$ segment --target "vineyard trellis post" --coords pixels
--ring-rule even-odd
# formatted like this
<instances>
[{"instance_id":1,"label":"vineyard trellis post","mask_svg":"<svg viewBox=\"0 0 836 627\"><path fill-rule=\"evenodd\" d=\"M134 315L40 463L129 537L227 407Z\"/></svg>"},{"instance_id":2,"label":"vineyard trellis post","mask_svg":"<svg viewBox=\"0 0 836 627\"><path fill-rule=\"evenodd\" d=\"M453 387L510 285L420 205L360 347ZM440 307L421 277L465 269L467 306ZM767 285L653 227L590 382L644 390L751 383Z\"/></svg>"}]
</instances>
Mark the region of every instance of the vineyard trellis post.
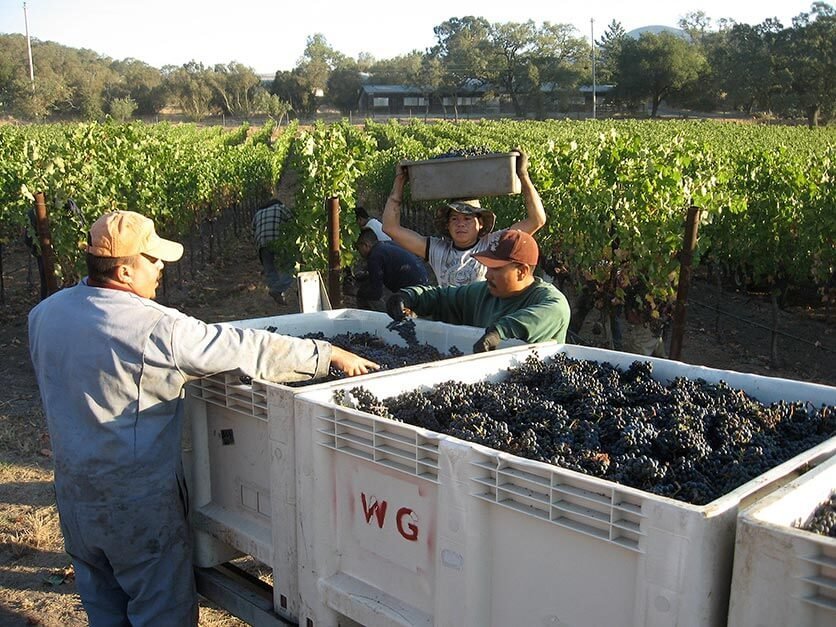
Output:
<instances>
[{"instance_id":1,"label":"vineyard trellis post","mask_svg":"<svg viewBox=\"0 0 836 627\"><path fill-rule=\"evenodd\" d=\"M43 265L43 273L46 285L46 296L50 295L58 291L58 287L55 272L55 267L54 254L46 204L43 192L39 192L35 194L35 224L40 247L41 261Z\"/></svg>"},{"instance_id":2,"label":"vineyard trellis post","mask_svg":"<svg viewBox=\"0 0 836 627\"><path fill-rule=\"evenodd\" d=\"M205 220L208 231L208 260L211 265L214 261L215 229L215 222L214 218L209 218Z\"/></svg>"},{"instance_id":3,"label":"vineyard trellis post","mask_svg":"<svg viewBox=\"0 0 836 627\"><path fill-rule=\"evenodd\" d=\"M720 320L722 296L722 272L717 263L716 266L714 275L715 285L715 318L714 331L715 335L719 337L720 331Z\"/></svg>"},{"instance_id":4,"label":"vineyard trellis post","mask_svg":"<svg viewBox=\"0 0 836 627\"><path fill-rule=\"evenodd\" d=\"M215 242L216 253L220 256L224 248L224 233L226 225L225 213L222 212L220 216L213 220L212 230L213 232L213 238Z\"/></svg>"},{"instance_id":5,"label":"vineyard trellis post","mask_svg":"<svg viewBox=\"0 0 836 627\"><path fill-rule=\"evenodd\" d=\"M681 356L686 314L687 300L691 277L693 253L696 247L697 235L701 213L701 208L694 206L688 208L683 245L680 255L680 271L673 317L671 338L670 359L679 360Z\"/></svg>"},{"instance_id":6,"label":"vineyard trellis post","mask_svg":"<svg viewBox=\"0 0 836 627\"><path fill-rule=\"evenodd\" d=\"M194 237L191 231L186 237L186 248L188 252L189 270L191 279L194 280L195 276L195 254Z\"/></svg>"},{"instance_id":7,"label":"vineyard trellis post","mask_svg":"<svg viewBox=\"0 0 836 627\"><path fill-rule=\"evenodd\" d=\"M771 320L772 324L770 336L770 353L771 365L777 368L781 367L781 360L778 353L779 317L779 310L778 299L780 292L777 288L773 287L770 294L771 310Z\"/></svg>"},{"instance_id":8,"label":"vineyard trellis post","mask_svg":"<svg viewBox=\"0 0 836 627\"><path fill-rule=\"evenodd\" d=\"M242 215L241 211L240 202L237 202L232 205L231 209L232 215L232 221L234 237L236 240L239 236L239 232L242 227Z\"/></svg>"},{"instance_id":9,"label":"vineyard trellis post","mask_svg":"<svg viewBox=\"0 0 836 627\"><path fill-rule=\"evenodd\" d=\"M328 231L328 286L329 300L334 308L340 308L342 304L340 277L340 226L339 222L340 204L339 196L331 196L326 202L327 225Z\"/></svg>"},{"instance_id":10,"label":"vineyard trellis post","mask_svg":"<svg viewBox=\"0 0 836 627\"><path fill-rule=\"evenodd\" d=\"M205 227L205 221L200 221L198 225L198 244L197 251L198 249L200 268L204 268L206 264L205 251L205 241L204 237L206 228Z\"/></svg>"},{"instance_id":11,"label":"vineyard trellis post","mask_svg":"<svg viewBox=\"0 0 836 627\"><path fill-rule=\"evenodd\" d=\"M183 282L183 264L179 262L176 266L177 272L177 286L182 286Z\"/></svg>"},{"instance_id":12,"label":"vineyard trellis post","mask_svg":"<svg viewBox=\"0 0 836 627\"><path fill-rule=\"evenodd\" d=\"M5 283L3 278L4 274L3 265L3 256L4 244L0 240L0 305L5 305Z\"/></svg>"}]
</instances>

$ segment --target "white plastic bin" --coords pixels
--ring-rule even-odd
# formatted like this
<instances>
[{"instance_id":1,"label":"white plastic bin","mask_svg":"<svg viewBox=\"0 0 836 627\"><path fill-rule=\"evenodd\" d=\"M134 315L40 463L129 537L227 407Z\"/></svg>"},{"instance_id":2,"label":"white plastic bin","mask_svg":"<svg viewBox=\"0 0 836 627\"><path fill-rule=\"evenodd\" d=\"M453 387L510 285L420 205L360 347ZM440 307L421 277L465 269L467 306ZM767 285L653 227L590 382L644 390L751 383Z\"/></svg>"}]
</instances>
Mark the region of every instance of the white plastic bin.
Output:
<instances>
[{"instance_id":1,"label":"white plastic bin","mask_svg":"<svg viewBox=\"0 0 836 627\"><path fill-rule=\"evenodd\" d=\"M777 625L791 625L795 627L833 627L836 623L836 539L801 530L793 525L807 523L819 504L827 501L836 489L836 456L740 513L738 517L728 627L755 627Z\"/></svg>"},{"instance_id":2,"label":"white plastic bin","mask_svg":"<svg viewBox=\"0 0 836 627\"><path fill-rule=\"evenodd\" d=\"M332 401L334 390L355 387L354 381L297 394L295 401L298 482L300 622L322 627L337 626L344 616L368 626L412 626L602 625L687 626L725 625L727 614L737 513L742 504L776 488L806 464L833 454L836 437L786 462L707 505L696 506L498 451L337 405ZM627 368L636 355L567 345L541 344L443 363L402 374L395 372L364 381L362 385L381 398L451 380L470 382L501 379L509 367L521 364L534 350L543 358L561 351L576 358L606 361ZM667 380L680 376L727 382L767 403L782 399L836 404L836 388L705 368L650 357L656 377Z\"/></svg>"},{"instance_id":3,"label":"white plastic bin","mask_svg":"<svg viewBox=\"0 0 836 627\"><path fill-rule=\"evenodd\" d=\"M274 568L275 604L295 615L298 605L296 551L296 495L293 397L300 392L334 384L330 382L299 387L260 381L243 384L237 376L219 375L197 381L187 386L186 419L191 425L184 461L189 473L193 526L196 530L195 559L197 566L214 566L243 552ZM275 328L276 332L298 336L321 331L327 336L365 332L382 337L389 344L404 346L406 342L396 333L385 328L392 321L385 313L343 309L237 321L226 323L242 328ZM485 329L415 319L417 339L447 353L454 346L466 354L472 352L472 346ZM351 379L355 383L384 373L375 373ZM504 345L521 344L516 339Z\"/></svg>"}]
</instances>

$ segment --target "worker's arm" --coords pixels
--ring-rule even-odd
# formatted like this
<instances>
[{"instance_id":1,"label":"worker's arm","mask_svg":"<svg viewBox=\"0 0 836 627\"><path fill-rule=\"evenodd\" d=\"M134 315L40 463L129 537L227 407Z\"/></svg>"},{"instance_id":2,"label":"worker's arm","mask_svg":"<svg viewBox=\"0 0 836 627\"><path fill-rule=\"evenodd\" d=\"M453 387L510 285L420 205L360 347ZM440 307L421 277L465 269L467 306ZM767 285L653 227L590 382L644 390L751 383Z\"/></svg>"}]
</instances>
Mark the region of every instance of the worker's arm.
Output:
<instances>
[{"instance_id":1,"label":"worker's arm","mask_svg":"<svg viewBox=\"0 0 836 627\"><path fill-rule=\"evenodd\" d=\"M426 260L427 242L427 237L421 235L416 232L401 225L400 215L403 198L404 185L408 177L407 170L400 164L396 165L396 174L391 193L387 199L382 218L383 230L398 245L416 255L422 259Z\"/></svg>"},{"instance_id":2,"label":"worker's arm","mask_svg":"<svg viewBox=\"0 0 836 627\"><path fill-rule=\"evenodd\" d=\"M402 289L400 293L406 295L406 305L416 314L423 317L429 317L434 320L454 324L474 325L474 299L470 294L474 284L459 286L412 286Z\"/></svg>"},{"instance_id":3,"label":"worker's arm","mask_svg":"<svg viewBox=\"0 0 836 627\"><path fill-rule=\"evenodd\" d=\"M184 382L200 377L224 372L277 382L289 382L325 377L329 372L329 366L333 366L352 376L378 369L377 364L323 341L296 338L259 329L242 329L224 324L208 324L177 311L177 315L163 315L157 323L144 358L150 363L162 364L166 361L175 364L170 376L180 376Z\"/></svg>"},{"instance_id":4,"label":"worker's arm","mask_svg":"<svg viewBox=\"0 0 836 627\"><path fill-rule=\"evenodd\" d=\"M523 196L527 214L526 218L512 225L510 228L520 230L532 235L546 224L546 216L543 204L540 196L533 184L528 172L528 157L521 149L514 150L519 154L516 164L517 173L521 183L521 191Z\"/></svg>"}]
</instances>

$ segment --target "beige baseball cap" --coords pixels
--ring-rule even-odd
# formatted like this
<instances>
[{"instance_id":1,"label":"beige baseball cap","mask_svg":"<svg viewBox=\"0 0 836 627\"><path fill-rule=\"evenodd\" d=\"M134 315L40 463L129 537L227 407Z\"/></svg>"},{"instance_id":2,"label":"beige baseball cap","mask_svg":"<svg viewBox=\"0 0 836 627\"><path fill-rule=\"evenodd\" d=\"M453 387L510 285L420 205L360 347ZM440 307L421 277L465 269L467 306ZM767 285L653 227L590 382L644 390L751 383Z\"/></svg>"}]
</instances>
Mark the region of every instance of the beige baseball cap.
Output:
<instances>
[{"instance_id":1,"label":"beige baseball cap","mask_svg":"<svg viewBox=\"0 0 836 627\"><path fill-rule=\"evenodd\" d=\"M116 211L102 215L90 228L87 252L98 257L114 258L135 256L143 253L167 262L177 261L181 258L184 250L182 244L159 237L155 232L154 221L134 211Z\"/></svg>"}]
</instances>

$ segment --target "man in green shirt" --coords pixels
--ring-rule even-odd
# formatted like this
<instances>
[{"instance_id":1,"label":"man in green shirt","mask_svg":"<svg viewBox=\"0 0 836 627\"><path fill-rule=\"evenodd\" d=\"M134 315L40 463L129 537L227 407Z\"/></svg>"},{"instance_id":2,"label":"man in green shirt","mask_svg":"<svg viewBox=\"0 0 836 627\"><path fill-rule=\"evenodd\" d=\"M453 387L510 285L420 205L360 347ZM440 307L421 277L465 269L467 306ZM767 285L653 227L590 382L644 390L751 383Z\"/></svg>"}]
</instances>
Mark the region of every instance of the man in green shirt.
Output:
<instances>
[{"instance_id":1,"label":"man in green shirt","mask_svg":"<svg viewBox=\"0 0 836 627\"><path fill-rule=\"evenodd\" d=\"M474 353L494 350L502 339L515 338L531 343L555 340L564 342L571 314L568 301L558 289L533 275L539 254L537 243L529 234L519 230L506 230L484 251L473 256L487 267L486 280L462 286L435 287L415 286L402 289L387 300L387 313L396 321L405 319L408 309L418 315L449 323L485 327L485 333L473 347Z\"/></svg>"}]
</instances>

